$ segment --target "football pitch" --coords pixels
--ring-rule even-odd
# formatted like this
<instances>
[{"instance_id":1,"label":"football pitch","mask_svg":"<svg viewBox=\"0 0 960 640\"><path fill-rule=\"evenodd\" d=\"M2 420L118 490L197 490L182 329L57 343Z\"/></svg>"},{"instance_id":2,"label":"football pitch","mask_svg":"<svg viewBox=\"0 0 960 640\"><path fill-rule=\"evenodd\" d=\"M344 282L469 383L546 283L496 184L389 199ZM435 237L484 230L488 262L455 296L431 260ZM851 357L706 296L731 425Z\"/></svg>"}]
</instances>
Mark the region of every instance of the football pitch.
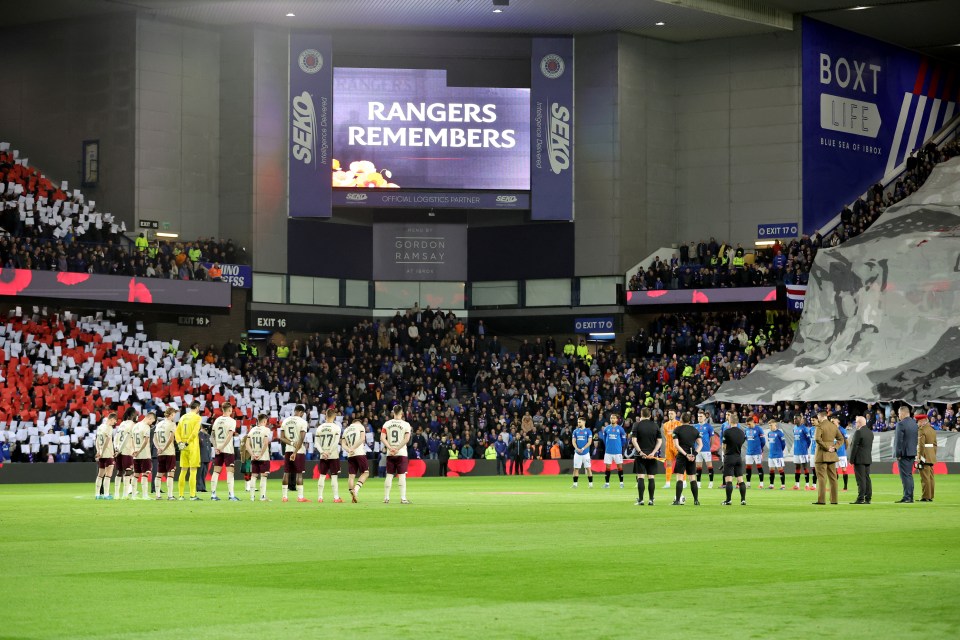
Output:
<instances>
[{"instance_id":1,"label":"football pitch","mask_svg":"<svg viewBox=\"0 0 960 640\"><path fill-rule=\"evenodd\" d=\"M816 636L870 638L960 638L960 478L939 475L935 504L897 505L899 479L874 475L874 505L854 507L855 482L837 507L813 507L814 492L750 489L747 506L722 507L723 489L703 489L700 506L671 507L672 494L659 475L655 507L635 507L635 484L628 475L625 488L570 488L570 477L425 478L408 480L410 505L401 505L395 483L391 505L383 504L382 480L372 479L362 491L360 504L350 504L344 479L340 487L348 502L333 505L328 482L325 504L316 504L316 482L306 481L311 504L280 503L280 480L270 480L271 503L240 502L94 501L92 485L1 485L0 495L0 638L430 638L808 638Z\"/></svg>"}]
</instances>

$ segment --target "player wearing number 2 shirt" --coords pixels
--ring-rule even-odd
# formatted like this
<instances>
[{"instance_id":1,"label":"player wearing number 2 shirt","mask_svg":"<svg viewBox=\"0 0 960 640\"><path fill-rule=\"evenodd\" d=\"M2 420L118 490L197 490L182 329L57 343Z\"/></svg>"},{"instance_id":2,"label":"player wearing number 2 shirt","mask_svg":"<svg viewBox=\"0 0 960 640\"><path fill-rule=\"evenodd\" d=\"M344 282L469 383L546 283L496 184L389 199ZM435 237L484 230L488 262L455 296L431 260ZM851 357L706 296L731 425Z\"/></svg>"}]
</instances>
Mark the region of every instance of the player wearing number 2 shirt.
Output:
<instances>
[{"instance_id":1,"label":"player wearing number 2 shirt","mask_svg":"<svg viewBox=\"0 0 960 640\"><path fill-rule=\"evenodd\" d=\"M366 445L366 431L363 423L355 419L343 432L341 439L341 445L346 453L348 462L348 482L353 503L358 502L359 491L369 476Z\"/></svg>"},{"instance_id":2,"label":"player wearing number 2 shirt","mask_svg":"<svg viewBox=\"0 0 960 640\"><path fill-rule=\"evenodd\" d=\"M233 408L230 402L224 402L222 406L222 415L215 420L212 430L214 454L214 465L211 483L211 500L218 501L220 500L216 493L218 481L221 469L225 469L230 501L239 501L234 492L234 469L235 463L234 438L236 431L236 421L233 417Z\"/></svg>"},{"instance_id":3,"label":"player wearing number 2 shirt","mask_svg":"<svg viewBox=\"0 0 960 640\"><path fill-rule=\"evenodd\" d=\"M331 408L325 412L325 422L318 427L314 438L315 447L320 457L318 461L318 503L323 503L323 492L327 475L330 475L335 504L343 502L339 497L338 484L338 475L340 471L340 451L341 427L335 423L337 414L336 410Z\"/></svg>"},{"instance_id":4,"label":"player wearing number 2 shirt","mask_svg":"<svg viewBox=\"0 0 960 640\"><path fill-rule=\"evenodd\" d=\"M381 443L387 454L384 504L389 502L392 480L395 474L398 478L402 504L409 504L406 495L406 477L408 461L407 452L407 444L411 435L411 426L404 420L402 407L396 405L393 410L393 418L384 424L381 431Z\"/></svg>"}]
</instances>

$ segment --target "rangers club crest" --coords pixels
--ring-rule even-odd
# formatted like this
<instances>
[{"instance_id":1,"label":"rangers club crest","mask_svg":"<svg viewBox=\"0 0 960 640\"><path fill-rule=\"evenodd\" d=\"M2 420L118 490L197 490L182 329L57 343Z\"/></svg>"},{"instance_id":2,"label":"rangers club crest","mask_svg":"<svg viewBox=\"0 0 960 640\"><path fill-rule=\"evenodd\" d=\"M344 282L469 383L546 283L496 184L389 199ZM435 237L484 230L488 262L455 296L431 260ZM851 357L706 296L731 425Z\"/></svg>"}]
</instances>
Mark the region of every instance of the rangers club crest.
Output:
<instances>
[{"instance_id":1,"label":"rangers club crest","mask_svg":"<svg viewBox=\"0 0 960 640\"><path fill-rule=\"evenodd\" d=\"M541 59L540 66L541 73L548 79L557 79L564 73L565 67L562 57L556 54L548 54Z\"/></svg>"},{"instance_id":2,"label":"rangers club crest","mask_svg":"<svg viewBox=\"0 0 960 640\"><path fill-rule=\"evenodd\" d=\"M299 66L304 73L312 74L316 73L322 69L323 65L323 57L320 52L314 49L306 49L299 54L298 61Z\"/></svg>"}]
</instances>

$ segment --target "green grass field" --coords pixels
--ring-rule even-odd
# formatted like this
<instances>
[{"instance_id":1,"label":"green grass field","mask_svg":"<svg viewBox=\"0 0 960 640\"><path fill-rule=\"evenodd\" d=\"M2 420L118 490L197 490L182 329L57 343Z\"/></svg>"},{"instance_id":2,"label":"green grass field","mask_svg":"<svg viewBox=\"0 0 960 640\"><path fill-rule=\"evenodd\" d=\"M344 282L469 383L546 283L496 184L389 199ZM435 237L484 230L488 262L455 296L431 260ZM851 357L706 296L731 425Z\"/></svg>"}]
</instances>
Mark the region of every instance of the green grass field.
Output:
<instances>
[{"instance_id":1,"label":"green grass field","mask_svg":"<svg viewBox=\"0 0 960 640\"><path fill-rule=\"evenodd\" d=\"M271 482L272 503L94 501L92 485L0 485L0 637L5 638L380 638L621 638L625 637L796 638L826 637L883 638L960 638L960 478L939 475L937 503L895 506L900 481L892 476L875 476L874 506L852 506L854 481L838 507L811 507L814 492L750 490L747 506L721 507L722 489L703 490L702 506L671 507L672 492L658 487L656 507L636 507L629 475L626 489L570 489L569 477L410 479L408 505L382 503L382 482L369 481L358 504L331 504L312 504L280 503L278 479ZM308 480L306 496L316 499L316 485Z\"/></svg>"}]
</instances>

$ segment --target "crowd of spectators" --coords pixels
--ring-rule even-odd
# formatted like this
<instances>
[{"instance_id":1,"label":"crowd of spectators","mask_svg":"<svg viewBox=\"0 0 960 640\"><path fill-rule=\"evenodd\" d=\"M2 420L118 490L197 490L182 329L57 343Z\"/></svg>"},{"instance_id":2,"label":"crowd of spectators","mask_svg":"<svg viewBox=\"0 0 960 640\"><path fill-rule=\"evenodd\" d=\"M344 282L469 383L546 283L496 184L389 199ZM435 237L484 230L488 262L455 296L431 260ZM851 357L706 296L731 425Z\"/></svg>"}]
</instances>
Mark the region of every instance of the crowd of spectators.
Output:
<instances>
[{"instance_id":1,"label":"crowd of spectators","mask_svg":"<svg viewBox=\"0 0 960 640\"><path fill-rule=\"evenodd\" d=\"M904 172L886 193L881 184L875 184L851 206L844 207L840 214L840 224L823 238L817 232L812 236L806 235L783 244L777 239L773 245L750 256L742 246L718 241L714 238L681 244L675 253L663 260L657 255L650 266L631 277L627 287L631 290L651 290L754 286L784 284L806 284L812 263L818 249L837 246L862 233L889 207L917 191L925 182L937 164L960 155L960 142L954 140L939 147L931 142L911 155Z\"/></svg>"},{"instance_id":2,"label":"crowd of spectators","mask_svg":"<svg viewBox=\"0 0 960 640\"><path fill-rule=\"evenodd\" d=\"M219 264L247 264L246 252L231 240L219 241L212 238L188 242L149 241L142 232L132 242L125 234L127 228L110 214L99 212L95 201L87 201L79 189L69 190L66 183L55 184L5 143L0 144L0 267L191 280L217 280Z\"/></svg>"},{"instance_id":3,"label":"crowd of spectators","mask_svg":"<svg viewBox=\"0 0 960 640\"><path fill-rule=\"evenodd\" d=\"M8 362L0 387L0 444L12 449L15 460L47 460L47 446L72 459L90 458L90 432L106 410L133 406L142 412L182 406L194 398L203 400L203 415L209 424L224 400L234 401L241 424L248 429L257 413L267 413L275 425L299 402L310 407L313 424L328 405L365 422L370 433L376 433L393 405L400 403L414 428L411 457L450 456L484 458L513 443L531 458L571 457L571 431L580 416L596 430L616 411L629 425L644 405L660 420L669 409L689 411L712 395L721 382L745 376L763 356L788 346L798 323L795 315L773 311L663 315L632 337L622 352L609 345L594 349L581 342L547 336L519 341L509 349L481 324L470 328L453 313L416 307L386 320L365 320L350 330L310 336L302 341L259 343L229 341L223 346L181 348L177 343L151 341L141 332L105 318L15 318L0 326L0 356ZM737 411L742 419L814 419L819 405L783 405L771 407L738 407L721 404L705 406L716 423L729 411ZM868 407L852 403L832 408L840 416L865 413L876 431L891 428L891 406ZM956 430L955 409L930 408L935 426ZM22 448L24 438L36 438L37 452Z\"/></svg>"}]
</instances>

